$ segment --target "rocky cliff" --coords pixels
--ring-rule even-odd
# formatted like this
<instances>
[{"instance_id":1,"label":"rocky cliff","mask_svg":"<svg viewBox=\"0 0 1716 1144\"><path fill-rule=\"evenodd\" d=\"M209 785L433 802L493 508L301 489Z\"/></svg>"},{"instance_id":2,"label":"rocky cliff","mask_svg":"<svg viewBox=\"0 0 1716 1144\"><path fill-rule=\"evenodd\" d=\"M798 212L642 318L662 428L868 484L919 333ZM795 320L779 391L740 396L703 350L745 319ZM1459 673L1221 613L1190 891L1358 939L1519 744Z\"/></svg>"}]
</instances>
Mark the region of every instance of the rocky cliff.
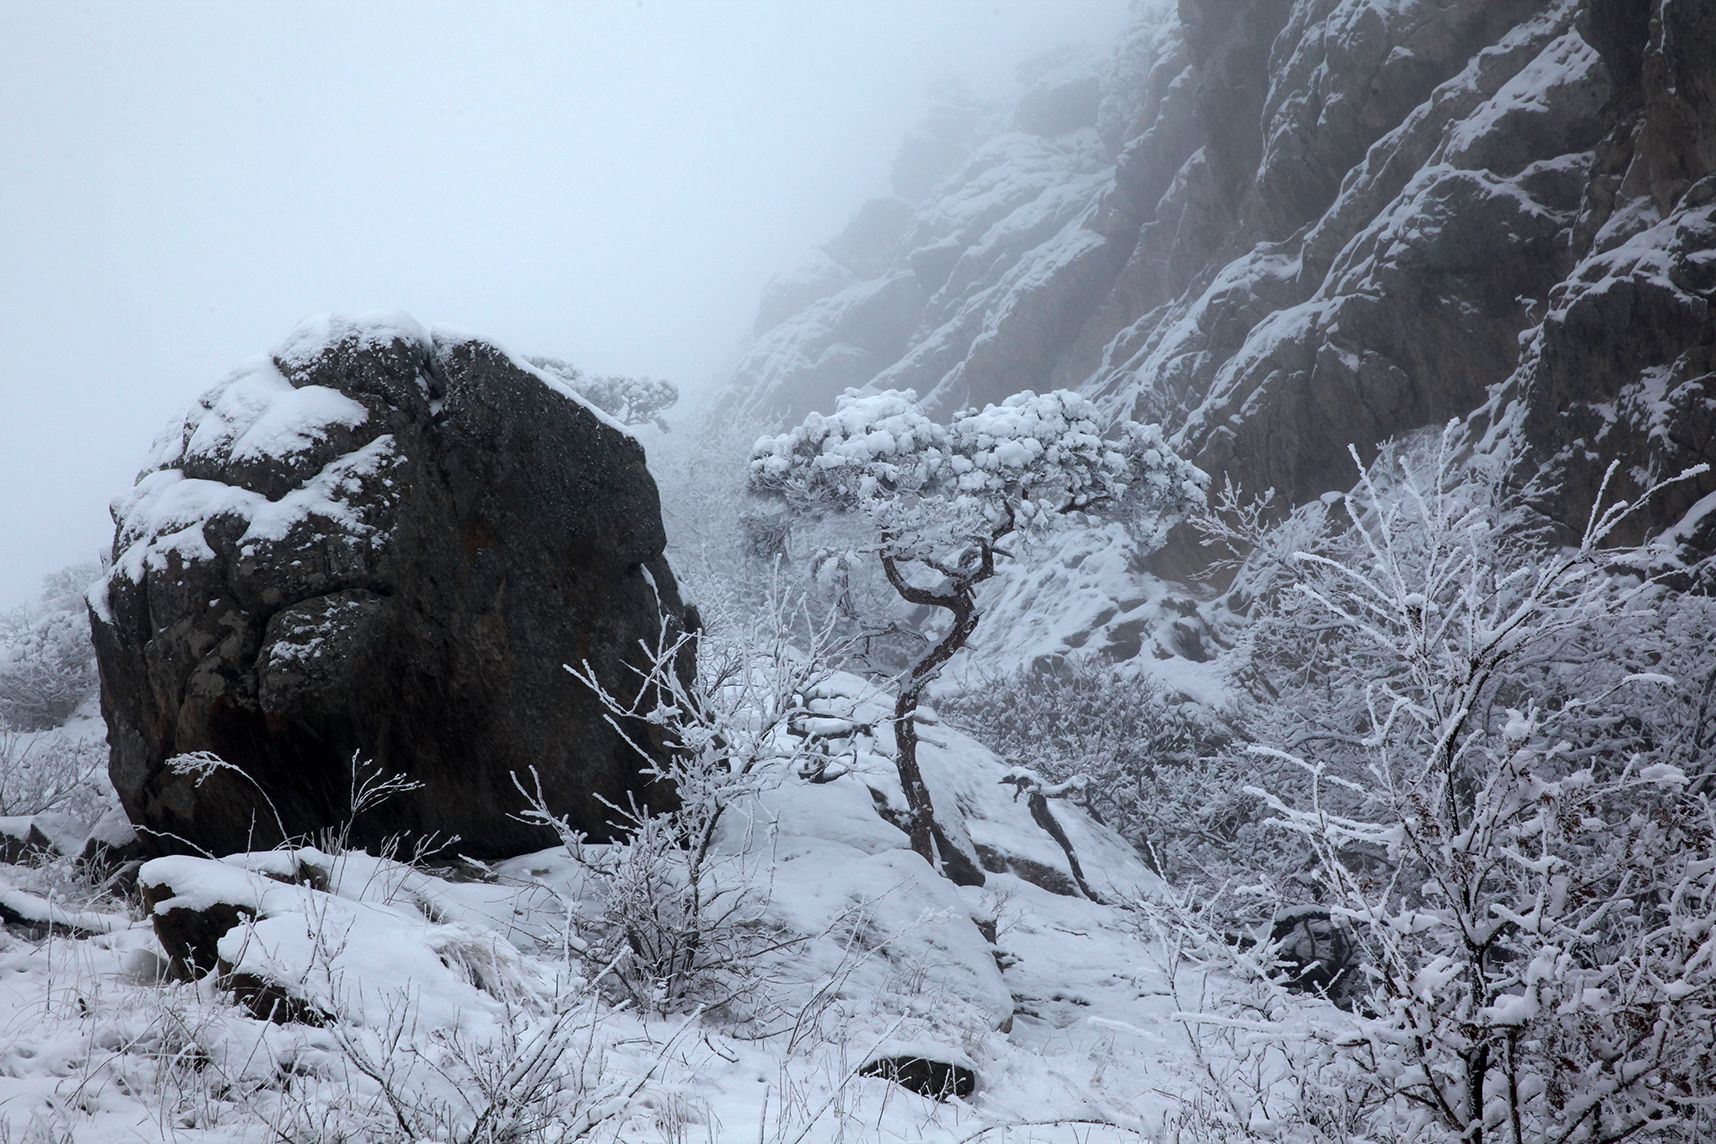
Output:
<instances>
[{"instance_id":1,"label":"rocky cliff","mask_svg":"<svg viewBox=\"0 0 1716 1144\"><path fill-rule=\"evenodd\" d=\"M1186 453L1214 474L1300 501L1352 482L1348 443L1370 452L1384 439L1453 418L1472 418L1545 492L1547 510L1581 519L1611 458L1628 486L1716 457L1711 386L1716 344L1716 6L1702 0L1183 0L1144 4L1106 63L1059 56L1040 65L1016 107L998 110L948 96L902 155L893 198L870 202L812 264L777 281L765 298L754 343L731 377L736 404L798 415L850 385L913 387L944 411L1027 388L1078 386L1119 412L1163 422ZM1658 503L1654 526L1684 520L1682 535L1703 552L1712 548L1716 478L1706 475ZM926 173L922 155L937 154L952 170Z\"/></svg>"}]
</instances>

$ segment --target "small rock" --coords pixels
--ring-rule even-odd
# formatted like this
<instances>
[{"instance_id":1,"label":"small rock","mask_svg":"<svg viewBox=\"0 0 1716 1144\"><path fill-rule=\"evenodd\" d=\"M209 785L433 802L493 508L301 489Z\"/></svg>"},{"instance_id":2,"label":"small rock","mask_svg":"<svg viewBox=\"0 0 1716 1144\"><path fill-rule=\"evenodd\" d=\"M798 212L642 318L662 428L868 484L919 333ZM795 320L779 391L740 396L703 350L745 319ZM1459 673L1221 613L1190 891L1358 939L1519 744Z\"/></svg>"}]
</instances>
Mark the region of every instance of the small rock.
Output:
<instances>
[{"instance_id":1,"label":"small rock","mask_svg":"<svg viewBox=\"0 0 1716 1144\"><path fill-rule=\"evenodd\" d=\"M858 1070L859 1075L881 1077L920 1095L943 1101L953 1097L966 1098L976 1089L976 1073L969 1065L938 1060L916 1055L905 1054L873 1058Z\"/></svg>"},{"instance_id":2,"label":"small rock","mask_svg":"<svg viewBox=\"0 0 1716 1144\"><path fill-rule=\"evenodd\" d=\"M1357 943L1350 929L1333 920L1326 909L1316 906L1304 906L1282 911L1272 923L1269 939L1275 949L1277 964L1287 972L1286 986L1293 991L1320 994L1344 1006L1358 977L1359 952Z\"/></svg>"},{"instance_id":3,"label":"small rock","mask_svg":"<svg viewBox=\"0 0 1716 1144\"><path fill-rule=\"evenodd\" d=\"M78 854L77 864L82 872L108 882L115 887L128 890L135 879L136 870L150 853L122 810L115 808L97 822L87 835Z\"/></svg>"},{"instance_id":4,"label":"small rock","mask_svg":"<svg viewBox=\"0 0 1716 1144\"><path fill-rule=\"evenodd\" d=\"M30 816L0 816L0 863L22 864L55 852L52 843Z\"/></svg>"}]
</instances>

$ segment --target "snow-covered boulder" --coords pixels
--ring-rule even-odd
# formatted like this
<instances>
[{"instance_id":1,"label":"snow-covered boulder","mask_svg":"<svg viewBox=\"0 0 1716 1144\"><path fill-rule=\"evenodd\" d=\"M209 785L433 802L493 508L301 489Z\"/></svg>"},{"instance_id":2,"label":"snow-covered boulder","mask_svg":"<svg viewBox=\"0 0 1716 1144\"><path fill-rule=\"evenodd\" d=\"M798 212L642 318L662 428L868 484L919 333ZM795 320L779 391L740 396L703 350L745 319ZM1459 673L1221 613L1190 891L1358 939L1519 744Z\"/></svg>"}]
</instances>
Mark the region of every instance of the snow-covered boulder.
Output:
<instances>
[{"instance_id":1,"label":"snow-covered boulder","mask_svg":"<svg viewBox=\"0 0 1716 1144\"><path fill-rule=\"evenodd\" d=\"M177 855L146 862L138 878L151 923L175 973L188 979L212 974L260 1019L318 1024L336 1019L361 1024L381 1022L407 998L434 1027L451 1030L494 1019L508 999L526 1000L551 986L546 967L530 967L506 933L514 911L528 905L519 888L474 883L455 884L407 866L354 851L335 856L308 848L239 854L219 860Z\"/></svg>"},{"instance_id":2,"label":"snow-covered boulder","mask_svg":"<svg viewBox=\"0 0 1716 1144\"><path fill-rule=\"evenodd\" d=\"M936 1001L936 1025L1003 1027L1011 1022L1014 1000L994 961L992 942L981 934L993 921L991 895L977 887L956 887L911 851L905 826L908 812L893 759L890 698L852 676L838 675L822 687L858 724L874 731L851 741L839 764L848 771L832 782L788 782L765 791L731 816L723 844L766 851L772 861L770 914L784 930L820 933L856 903L863 902L871 933L901 935L892 957L852 967L848 979L856 995L887 996L889 976L907 964L924 976ZM977 741L934 719L920 730L919 761L940 822L947 830L962 832L990 874L1012 875L1058 894L1081 897L1065 848L1033 817L1029 806L1005 780L1009 769ZM1111 902L1129 901L1158 891L1161 885L1130 845L1067 800L1056 799L1052 810L1095 894ZM838 957L837 947L804 957Z\"/></svg>"},{"instance_id":3,"label":"snow-covered boulder","mask_svg":"<svg viewBox=\"0 0 1716 1144\"><path fill-rule=\"evenodd\" d=\"M872 734L853 741L840 763L848 772L834 783L786 784L764 793L729 827L734 837L767 838L778 858L775 877L786 877L800 851L819 854L823 868L850 869L865 854L886 856L909 845L904 827L908 812L893 759L891 696L850 675L838 674L823 685L857 724L872 728ZM934 805L946 828L963 832L988 871L1010 873L1057 893L1081 897L1064 847L1033 818L1029 805L1009 780L1010 768L980 743L926 711L919 730L919 761ZM1052 811L1083 867L1096 896L1124 902L1156 891L1161 885L1132 846L1088 815L1073 800L1055 799ZM857 884L876 884L879 874L853 874ZM822 875L826 885L836 885L846 874ZM832 846L844 857L830 856Z\"/></svg>"},{"instance_id":4,"label":"snow-covered boulder","mask_svg":"<svg viewBox=\"0 0 1716 1144\"><path fill-rule=\"evenodd\" d=\"M459 835L463 852L488 856L534 851L552 838L509 817L521 804L510 775L534 766L555 809L598 834L609 819L599 799L623 800L637 786L637 759L561 665L586 662L612 687L629 677L628 658L681 619L681 602L666 560L657 492L638 443L557 380L492 344L448 331L430 334L405 315L313 318L210 390L160 439L149 467L116 505L112 572L90 593L114 783L130 817L160 849L246 850L336 825L351 817L355 758L423 785L354 823L358 843L395 833ZM167 761L188 752L213 752L231 767L177 774Z\"/></svg>"}]
</instances>

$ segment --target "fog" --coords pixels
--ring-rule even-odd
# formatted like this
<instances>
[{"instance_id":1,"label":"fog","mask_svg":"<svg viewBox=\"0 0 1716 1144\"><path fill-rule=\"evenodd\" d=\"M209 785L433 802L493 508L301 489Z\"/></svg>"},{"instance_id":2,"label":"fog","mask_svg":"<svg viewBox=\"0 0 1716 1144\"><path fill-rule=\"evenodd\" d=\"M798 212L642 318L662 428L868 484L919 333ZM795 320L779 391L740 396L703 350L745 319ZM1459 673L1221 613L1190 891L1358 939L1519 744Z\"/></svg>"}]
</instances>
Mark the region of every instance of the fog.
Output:
<instances>
[{"instance_id":1,"label":"fog","mask_svg":"<svg viewBox=\"0 0 1716 1144\"><path fill-rule=\"evenodd\" d=\"M154 435L177 411L245 356L269 348L308 312L386 308L485 334L519 351L560 355L592 369L670 377L691 390L716 378L743 341L762 283L831 235L863 198L883 190L894 148L922 111L927 84L956 73L984 94L1005 95L1022 58L1063 41L1106 41L1124 20L1125 0L844 0L840 3L659 0L493 5L147 5L10 2L0 16L0 562L0 607L28 598L46 572L103 551L112 538L106 502L129 486Z\"/></svg>"}]
</instances>

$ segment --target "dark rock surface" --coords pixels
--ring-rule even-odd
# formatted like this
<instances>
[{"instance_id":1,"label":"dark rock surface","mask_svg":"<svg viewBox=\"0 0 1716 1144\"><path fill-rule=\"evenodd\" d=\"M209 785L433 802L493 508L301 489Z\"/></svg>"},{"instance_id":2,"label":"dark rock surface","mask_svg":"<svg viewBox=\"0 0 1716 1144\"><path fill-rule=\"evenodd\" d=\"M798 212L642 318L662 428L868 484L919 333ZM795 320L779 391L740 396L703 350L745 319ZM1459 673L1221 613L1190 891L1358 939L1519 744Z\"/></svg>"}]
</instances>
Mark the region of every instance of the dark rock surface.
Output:
<instances>
[{"instance_id":1,"label":"dark rock surface","mask_svg":"<svg viewBox=\"0 0 1716 1144\"><path fill-rule=\"evenodd\" d=\"M1173 12L1145 6L1100 76L1097 114L1038 115L1038 104L1085 91L1065 60L1008 115L984 121L989 132L939 184L908 194L911 219L890 224L892 261L844 264L856 281L833 282L795 315L776 304L731 381L736 404L798 416L853 384L915 388L941 410L1053 385L1081 387L1119 413L1160 421L1211 475L1298 503L1353 482L1349 443L1368 455L1386 438L1469 417L1546 492L1543 507L1568 522L1583 520L1610 458L1622 467L1620 494L1716 456L1716 318L1716 4L1680 0L1183 0ZM1641 527L1671 525L1716 488L1709 474L1662 497ZM1157 568L1192 572L1203 558L1185 543L1169 546ZM1716 512L1681 534L1698 553L1716 548Z\"/></svg>"},{"instance_id":2,"label":"dark rock surface","mask_svg":"<svg viewBox=\"0 0 1716 1144\"><path fill-rule=\"evenodd\" d=\"M1361 987L1359 949L1355 936L1342 924L1333 920L1325 908L1310 906L1283 910L1272 921L1268 939L1277 967L1282 973L1288 989L1326 996L1344 1005L1349 1004Z\"/></svg>"},{"instance_id":3,"label":"dark rock surface","mask_svg":"<svg viewBox=\"0 0 1716 1144\"><path fill-rule=\"evenodd\" d=\"M57 850L52 841L36 822L30 816L0 816L0 863L22 864L55 854Z\"/></svg>"},{"instance_id":4,"label":"dark rock surface","mask_svg":"<svg viewBox=\"0 0 1716 1144\"><path fill-rule=\"evenodd\" d=\"M1645 4L1590 0L1580 10L1580 30L1595 47L1613 80L1587 183L1569 239L1574 268L1550 293L1543 318L1532 330L1504 398L1522 411L1522 435L1547 489L1546 506L1573 529L1581 523L1579 508L1595 498L1609 459L1622 461L1611 495L1630 497L1645 483L1674 476L1694 464L1716 462L1716 6L1673 0ZM1685 521L1679 535L1701 554L1716 550L1716 515L1689 511L1716 488L1716 473L1668 489L1627 539L1637 539L1643 527Z\"/></svg>"},{"instance_id":5,"label":"dark rock surface","mask_svg":"<svg viewBox=\"0 0 1716 1144\"><path fill-rule=\"evenodd\" d=\"M898 1054L874 1058L859 1068L858 1075L880 1077L918 1094L938 1100L969 1097L977 1088L976 1072L967 1064L954 1063L912 1054Z\"/></svg>"},{"instance_id":6,"label":"dark rock surface","mask_svg":"<svg viewBox=\"0 0 1716 1144\"><path fill-rule=\"evenodd\" d=\"M603 720L595 699L561 667L587 661L611 688L624 684L644 642L681 623L683 609L667 562L657 494L638 443L506 351L471 337L427 334L405 317L310 320L271 356L251 361L205 396L160 443L152 467L117 505L113 572L91 599L113 778L126 812L158 849L245 850L334 826L351 816L353 755L424 785L356 818L353 842L373 844L391 834L459 836L458 851L478 856L512 855L552 843L551 835L513 820L522 803L510 777L536 767L551 805L600 837L608 817L601 803L639 789L638 759ZM205 750L244 772L220 769L202 779L167 769L169 757Z\"/></svg>"}]
</instances>

